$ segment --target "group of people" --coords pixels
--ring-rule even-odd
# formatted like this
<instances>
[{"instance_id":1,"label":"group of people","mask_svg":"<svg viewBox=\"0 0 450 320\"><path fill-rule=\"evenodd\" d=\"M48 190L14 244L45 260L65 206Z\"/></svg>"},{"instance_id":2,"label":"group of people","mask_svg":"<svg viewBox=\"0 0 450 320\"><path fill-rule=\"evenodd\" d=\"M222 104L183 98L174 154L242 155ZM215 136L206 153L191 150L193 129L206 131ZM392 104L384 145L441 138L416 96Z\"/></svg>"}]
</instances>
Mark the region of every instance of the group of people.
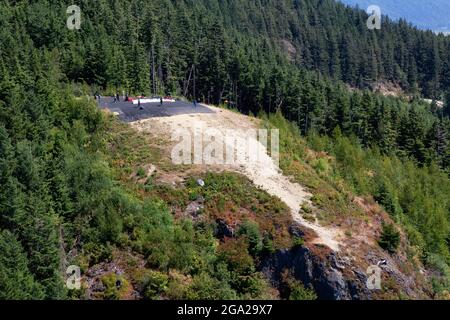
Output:
<instances>
[{"instance_id":1,"label":"group of people","mask_svg":"<svg viewBox=\"0 0 450 320\"><path fill-rule=\"evenodd\" d=\"M120 97L118 93L116 93L114 97L114 99L113 103L117 103L120 102ZM127 96L125 100L126 101L128 101L128 93Z\"/></svg>"},{"instance_id":2,"label":"group of people","mask_svg":"<svg viewBox=\"0 0 450 320\"><path fill-rule=\"evenodd\" d=\"M117 103L120 102L120 97L119 93L116 93L113 97L113 103ZM138 106L139 110L143 110L144 109L141 103L141 97L145 97L145 95L143 93L142 96L138 98ZM100 103L101 97L100 95L97 91L94 95L95 99L99 101ZM126 102L130 100L129 95L130 94L126 93L124 99L125 103ZM192 105L195 110L197 107L197 101L195 98ZM163 97L160 97L160 105L162 108L163 104Z\"/></svg>"}]
</instances>

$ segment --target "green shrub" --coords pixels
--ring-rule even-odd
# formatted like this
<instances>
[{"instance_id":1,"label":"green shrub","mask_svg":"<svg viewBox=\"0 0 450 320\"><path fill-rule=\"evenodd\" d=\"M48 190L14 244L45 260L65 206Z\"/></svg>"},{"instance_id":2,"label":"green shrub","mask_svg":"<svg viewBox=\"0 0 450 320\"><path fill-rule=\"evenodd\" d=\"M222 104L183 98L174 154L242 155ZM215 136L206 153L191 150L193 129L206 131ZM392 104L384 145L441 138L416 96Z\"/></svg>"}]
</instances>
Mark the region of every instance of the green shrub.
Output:
<instances>
[{"instance_id":1,"label":"green shrub","mask_svg":"<svg viewBox=\"0 0 450 320\"><path fill-rule=\"evenodd\" d=\"M272 254L276 252L272 237L267 233L266 233L263 238L262 248L262 252L265 254Z\"/></svg>"},{"instance_id":2,"label":"green shrub","mask_svg":"<svg viewBox=\"0 0 450 320\"><path fill-rule=\"evenodd\" d=\"M383 223L382 229L383 228L381 236L378 242L381 247L391 253L395 253L397 250L399 246L400 242L400 233L398 232L393 224L387 224Z\"/></svg>"},{"instance_id":3,"label":"green shrub","mask_svg":"<svg viewBox=\"0 0 450 320\"><path fill-rule=\"evenodd\" d=\"M259 230L259 227L257 223L252 221L246 220L240 226L237 232L237 236L245 236L248 241L249 245L249 252L254 256L260 253L263 247L262 238L261 234Z\"/></svg>"},{"instance_id":4,"label":"green shrub","mask_svg":"<svg viewBox=\"0 0 450 320\"><path fill-rule=\"evenodd\" d=\"M19 300L41 299L45 298L43 288L36 280L28 267L28 259L20 243L13 234L8 231L4 230L0 232L0 300L16 299Z\"/></svg>"},{"instance_id":5,"label":"green shrub","mask_svg":"<svg viewBox=\"0 0 450 320\"><path fill-rule=\"evenodd\" d=\"M258 272L249 276L245 276L239 277L238 283L238 287L237 289L238 293L243 294L245 299L254 299L260 297L269 290L269 285L267 280L262 273Z\"/></svg>"},{"instance_id":6,"label":"green shrub","mask_svg":"<svg viewBox=\"0 0 450 320\"><path fill-rule=\"evenodd\" d=\"M113 273L109 273L101 277L102 282L105 287L105 291L103 293L103 298L110 300L118 300L123 299L125 294L127 293L130 288L130 284L128 282L123 276L117 275Z\"/></svg>"},{"instance_id":7,"label":"green shrub","mask_svg":"<svg viewBox=\"0 0 450 320\"><path fill-rule=\"evenodd\" d=\"M304 203L305 204L302 204L301 208L303 212L307 214L311 214L312 213L312 209L308 204Z\"/></svg>"},{"instance_id":8,"label":"green shrub","mask_svg":"<svg viewBox=\"0 0 450 320\"><path fill-rule=\"evenodd\" d=\"M324 200L323 199L323 195L317 194L316 194L311 197L311 202L317 206L319 206L319 207L323 204Z\"/></svg>"},{"instance_id":9,"label":"green shrub","mask_svg":"<svg viewBox=\"0 0 450 320\"><path fill-rule=\"evenodd\" d=\"M194 276L191 284L187 293L187 300L233 300L237 299L237 295L235 291L231 289L229 285L216 279L212 277L206 272L202 272L201 274Z\"/></svg>"},{"instance_id":10,"label":"green shrub","mask_svg":"<svg viewBox=\"0 0 450 320\"><path fill-rule=\"evenodd\" d=\"M294 237L293 244L294 247L301 247L303 246L305 242L303 238L299 237Z\"/></svg>"},{"instance_id":11,"label":"green shrub","mask_svg":"<svg viewBox=\"0 0 450 320\"><path fill-rule=\"evenodd\" d=\"M301 283L297 281L295 284L292 284L290 289L291 289L290 295L289 296L289 300L314 300L318 299L316 294L313 290L305 288Z\"/></svg>"},{"instance_id":12,"label":"green shrub","mask_svg":"<svg viewBox=\"0 0 450 320\"><path fill-rule=\"evenodd\" d=\"M230 271L233 271L241 275L247 275L252 274L255 270L254 260L253 259L248 252L248 245L247 241L243 237L238 239L228 239L221 244L218 249L218 255L220 260L227 263Z\"/></svg>"},{"instance_id":13,"label":"green shrub","mask_svg":"<svg viewBox=\"0 0 450 320\"><path fill-rule=\"evenodd\" d=\"M437 294L442 295L449 292L450 288L450 268L447 263L443 260L441 256L434 254L430 254L427 258L426 262L428 267L432 269L437 271L433 277L431 282L433 287L434 292L439 293Z\"/></svg>"},{"instance_id":14,"label":"green shrub","mask_svg":"<svg viewBox=\"0 0 450 320\"><path fill-rule=\"evenodd\" d=\"M169 280L168 276L166 274L156 271L148 270L142 274L139 280L139 285L143 290L145 298L150 300L159 299L160 295L166 292Z\"/></svg>"},{"instance_id":15,"label":"green shrub","mask_svg":"<svg viewBox=\"0 0 450 320\"><path fill-rule=\"evenodd\" d=\"M374 196L375 200L384 207L386 211L396 218L400 216L402 212L401 208L398 202L398 200L393 189L389 184L383 181L379 184Z\"/></svg>"},{"instance_id":16,"label":"green shrub","mask_svg":"<svg viewBox=\"0 0 450 320\"><path fill-rule=\"evenodd\" d=\"M325 173L329 171L329 165L326 159L322 158L321 158L317 160L316 160L314 164L313 163L313 168L319 173Z\"/></svg>"},{"instance_id":17,"label":"green shrub","mask_svg":"<svg viewBox=\"0 0 450 320\"><path fill-rule=\"evenodd\" d=\"M140 167L137 170L136 175L137 177L142 178L146 177L146 172L144 168Z\"/></svg>"},{"instance_id":18,"label":"green shrub","mask_svg":"<svg viewBox=\"0 0 450 320\"><path fill-rule=\"evenodd\" d=\"M84 245L83 248L82 254L86 257L89 265L90 266L97 264L104 261L110 261L112 258L112 248L108 245L103 245L91 242Z\"/></svg>"}]
</instances>

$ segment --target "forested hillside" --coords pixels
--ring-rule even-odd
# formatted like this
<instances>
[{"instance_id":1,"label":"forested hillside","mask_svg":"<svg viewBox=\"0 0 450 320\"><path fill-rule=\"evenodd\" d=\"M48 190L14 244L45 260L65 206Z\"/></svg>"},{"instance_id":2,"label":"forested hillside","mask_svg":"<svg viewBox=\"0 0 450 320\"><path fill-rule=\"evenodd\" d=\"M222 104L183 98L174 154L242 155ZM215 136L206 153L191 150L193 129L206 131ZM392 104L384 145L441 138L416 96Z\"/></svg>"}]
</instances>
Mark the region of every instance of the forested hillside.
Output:
<instances>
[{"instance_id":1,"label":"forested hillside","mask_svg":"<svg viewBox=\"0 0 450 320\"><path fill-rule=\"evenodd\" d=\"M429 110L425 106L412 108L398 100L380 98L370 94L349 93L345 87L325 79L317 73L343 79L349 84L365 86L376 81L391 81L402 84L405 88L422 88L425 95L448 100L450 51L450 38L416 30L404 24L384 22L382 30L368 31L365 25L367 17L364 12L352 10L330 0L323 1L312 0L308 1L268 1L260 6L248 1L159 1L148 3L140 1L86 1L81 3L84 22L80 31L71 31L64 27L66 8L52 1L41 1L28 5L26 0L2 12L2 38L3 64L7 70L17 63L17 57L28 64L30 57L26 52L34 47L51 51L58 56L59 65L66 81L84 82L114 92L118 89L136 93L147 92L193 96L195 79L195 94L200 100L217 104L227 100L244 112L273 111L281 107L289 119L297 121L304 133L311 131L330 134L338 124L345 133L357 135L365 145L379 145L384 152L394 152L414 156L421 165L436 160L443 167L447 166L446 152L448 123L442 119L441 109ZM289 51L292 62L286 57L283 40L293 44ZM309 73L292 67L292 63L317 72ZM450 113L448 106L442 111L446 116Z\"/></svg>"},{"instance_id":2,"label":"forested hillside","mask_svg":"<svg viewBox=\"0 0 450 320\"><path fill-rule=\"evenodd\" d=\"M149 88L149 53L154 47L157 67L156 74L161 83L160 90L170 91L185 89L182 82L188 79L192 65L198 65L198 74L205 78L215 77L224 79L223 84L205 88L199 88L199 95L209 97L217 102L233 89L233 82L243 79L241 74L253 70L262 54L274 58L278 47L288 45L290 57L296 64L345 81L353 86L366 87L378 81L388 81L393 82L412 92L420 90L429 98L439 98L441 93L449 88L450 38L414 29L404 22L398 23L384 22L381 30L371 31L366 28L367 14L363 11L356 11L332 0L234 1L173 1L165 0L146 3L137 1L80 1L85 23L79 32L74 33L61 27L65 14L65 7L53 1L39 1L27 6L27 1L19 2L26 29L36 46L58 47L63 55L61 62L69 79L84 80L104 86L125 85L137 91ZM245 82L236 88L241 96L245 96ZM237 60L241 64L241 69L231 68ZM263 45L267 46L266 50L250 50Z\"/></svg>"},{"instance_id":3,"label":"forested hillside","mask_svg":"<svg viewBox=\"0 0 450 320\"><path fill-rule=\"evenodd\" d=\"M252 298L265 296L270 287L254 269L259 256L274 246L267 240L261 249L263 237L254 225L242 227L241 240L249 250L237 264L230 257L243 243L233 242L221 253L214 253L213 232L209 227L195 229L188 221L174 222L160 193L151 199L143 199L117 181L116 171L106 164L111 160L105 145L107 124L92 102L84 98L84 94L120 92L179 95L214 104L227 103L244 113L272 113L279 109L287 119L297 124L302 134L311 137L311 147L328 152L336 158L335 171L329 172L332 183L344 178L356 194L372 194L399 223L407 227L412 243L420 247L422 260L447 272L450 259L448 243L450 236L450 200L446 196L450 163L450 38L418 30L404 23L384 21L382 30L371 31L366 28L366 14L330 0L262 0L258 1L178 0L145 1L105 0L79 0L82 16L81 30L69 30L66 26L66 6L55 0L0 2L0 170L0 293L5 298L65 298L67 293L62 287L61 266L66 258L64 248L73 248L82 252L88 266L111 255L111 246L122 244L140 253L163 272L173 268L194 278L193 286L182 294L175 287L172 298ZM370 91L375 83L396 83L412 95L412 99L383 97ZM422 103L421 96L444 100L444 107ZM156 283L168 283L165 274L154 273L146 276ZM239 187L243 182L229 178L243 200L248 196ZM254 251L247 239L257 237L258 250ZM190 259L183 261L183 252L191 253ZM167 250L163 253L154 243L160 243ZM187 243L183 250L175 250L181 243ZM373 174L380 178L375 181L366 177ZM412 199L417 191L421 198ZM264 202L267 195L258 195ZM242 276L249 281L242 285Z\"/></svg>"}]
</instances>

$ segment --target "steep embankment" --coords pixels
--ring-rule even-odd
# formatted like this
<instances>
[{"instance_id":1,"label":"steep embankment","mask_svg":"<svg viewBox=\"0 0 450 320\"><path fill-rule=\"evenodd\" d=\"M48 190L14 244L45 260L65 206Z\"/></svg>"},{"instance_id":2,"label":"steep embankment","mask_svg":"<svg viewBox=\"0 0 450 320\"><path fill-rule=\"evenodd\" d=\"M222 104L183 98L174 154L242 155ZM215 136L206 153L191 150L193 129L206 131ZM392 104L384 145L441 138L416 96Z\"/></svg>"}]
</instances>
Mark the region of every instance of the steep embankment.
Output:
<instances>
[{"instance_id":1,"label":"steep embankment","mask_svg":"<svg viewBox=\"0 0 450 320\"><path fill-rule=\"evenodd\" d=\"M427 297L427 285L420 273L420 263L410 262L406 253L408 246L406 239L402 234L402 244L398 254L392 255L380 248L377 243L383 221L391 222L388 214L371 200L348 195L348 212L344 215L333 215L332 210L325 209L317 210L317 198L334 198L335 194L321 193L313 188L306 188L297 182L302 180L295 175L289 177L281 172L270 157L265 154L259 161L241 163L237 165L188 165L183 167L184 171L197 173L210 171L215 172L231 171L239 173L247 177L257 186L284 202L290 209L292 216L290 233L302 240L300 246L278 250L274 253L264 258L259 267L279 289L283 287L283 273L288 270L305 285L314 288L320 299L361 299L407 297L412 298L420 298ZM210 107L216 112L212 114L195 114L142 120L131 124L142 136L146 136L153 144L162 148L161 154L170 158L172 148L179 140L179 135L171 135L178 130L194 130L211 128L229 134L229 128L239 138L246 138L245 130L259 128L263 125L261 120L227 110ZM382 290L369 290L366 285L368 268L381 264L383 285ZM313 170L306 167L300 170L302 177L314 176ZM246 153L237 143L237 153ZM321 211L329 211L325 220ZM168 181L174 179L174 175L168 174ZM177 184L184 179L176 177ZM227 231L230 226L224 226Z\"/></svg>"},{"instance_id":2,"label":"steep embankment","mask_svg":"<svg viewBox=\"0 0 450 320\"><path fill-rule=\"evenodd\" d=\"M317 223L309 222L302 217L299 212L302 204L309 201L311 194L307 192L304 188L287 176L283 175L273 160L268 154L264 152L265 148L262 143L253 138L246 135L248 129L258 129L260 125L259 121L231 111L212 107L209 107L216 112L211 114L180 115L167 118L153 118L140 121L131 124L142 132L150 132L156 130L169 136L180 129L185 129L194 132L194 130L202 128L205 130L212 128L220 131L223 136L228 132L233 132L232 141L249 138L251 142L257 150L259 155L261 155L257 161L248 161L234 165L229 165L223 166L223 169L239 172L249 178L255 185L260 187L268 193L281 199L290 209L292 213L293 219L316 233L316 237L312 241L312 243L326 245L334 251L339 251L340 239L343 233L334 227L324 227ZM241 156L247 154L246 145L237 143L235 152Z\"/></svg>"}]
</instances>

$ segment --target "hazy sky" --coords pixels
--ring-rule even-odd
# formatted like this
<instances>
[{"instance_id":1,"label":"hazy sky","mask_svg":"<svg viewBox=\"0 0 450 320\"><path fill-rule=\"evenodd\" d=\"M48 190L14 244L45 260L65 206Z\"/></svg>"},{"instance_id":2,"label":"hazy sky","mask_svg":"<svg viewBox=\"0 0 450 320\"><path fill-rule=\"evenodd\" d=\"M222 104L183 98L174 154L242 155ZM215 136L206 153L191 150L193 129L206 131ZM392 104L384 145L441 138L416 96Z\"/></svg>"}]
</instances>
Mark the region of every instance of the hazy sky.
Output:
<instances>
[{"instance_id":1,"label":"hazy sky","mask_svg":"<svg viewBox=\"0 0 450 320\"><path fill-rule=\"evenodd\" d=\"M450 30L450 0L339 0L342 2L351 5L359 5L361 9L366 9L371 5L376 5L380 6L382 13L389 16L394 19L404 18L419 27L425 29L437 30L442 29Z\"/></svg>"}]
</instances>

